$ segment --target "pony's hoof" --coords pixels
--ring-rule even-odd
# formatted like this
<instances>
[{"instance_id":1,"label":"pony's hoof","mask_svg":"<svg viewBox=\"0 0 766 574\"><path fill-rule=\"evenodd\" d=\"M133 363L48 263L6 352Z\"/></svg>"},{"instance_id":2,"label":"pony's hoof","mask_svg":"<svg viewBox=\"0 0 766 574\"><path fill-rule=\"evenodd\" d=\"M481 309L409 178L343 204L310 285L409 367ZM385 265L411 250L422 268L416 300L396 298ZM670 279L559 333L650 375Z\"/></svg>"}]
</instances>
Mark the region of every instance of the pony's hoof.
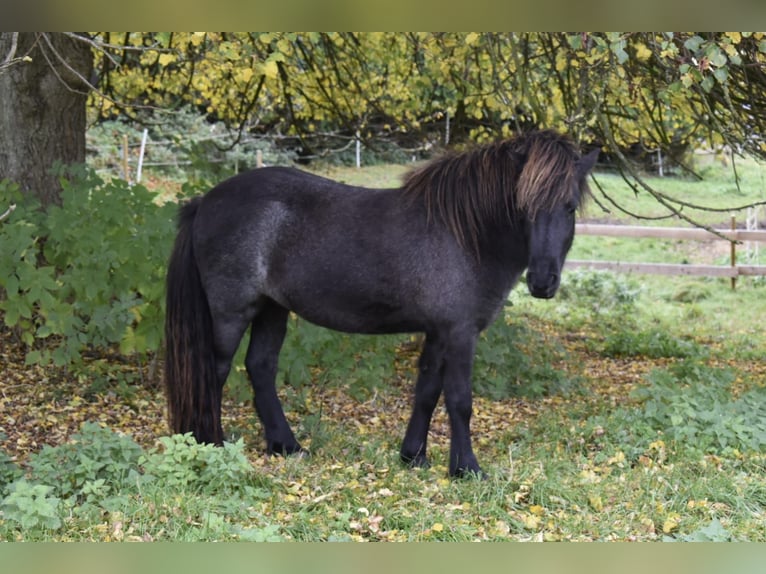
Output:
<instances>
[{"instance_id":1,"label":"pony's hoof","mask_svg":"<svg viewBox=\"0 0 766 574\"><path fill-rule=\"evenodd\" d=\"M475 467L477 468L459 468L454 470L450 470L450 476L453 478L460 479L479 480L486 481L490 476L480 469L481 468Z\"/></svg>"},{"instance_id":2,"label":"pony's hoof","mask_svg":"<svg viewBox=\"0 0 766 574\"><path fill-rule=\"evenodd\" d=\"M430 462L425 454L420 453L413 456L407 455L400 453L400 459L404 465L410 468L421 468L426 469L431 467Z\"/></svg>"},{"instance_id":3,"label":"pony's hoof","mask_svg":"<svg viewBox=\"0 0 766 574\"><path fill-rule=\"evenodd\" d=\"M295 455L304 458L309 456L309 453L297 443L289 444L285 444L277 442L271 442L267 444L267 453L271 455L285 456L291 456Z\"/></svg>"}]
</instances>

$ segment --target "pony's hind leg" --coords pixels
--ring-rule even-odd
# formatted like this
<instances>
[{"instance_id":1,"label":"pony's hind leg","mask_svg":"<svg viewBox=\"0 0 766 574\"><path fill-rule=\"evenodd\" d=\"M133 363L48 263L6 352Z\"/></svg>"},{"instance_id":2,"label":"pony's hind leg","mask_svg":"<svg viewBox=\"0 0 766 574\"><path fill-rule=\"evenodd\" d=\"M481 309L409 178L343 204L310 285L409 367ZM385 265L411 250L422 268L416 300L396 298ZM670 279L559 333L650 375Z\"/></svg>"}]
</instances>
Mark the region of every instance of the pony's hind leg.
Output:
<instances>
[{"instance_id":1,"label":"pony's hind leg","mask_svg":"<svg viewBox=\"0 0 766 574\"><path fill-rule=\"evenodd\" d=\"M302 451L287 421L280 401L276 392L276 378L279 354L285 335L287 326L288 310L270 300L258 313L252 322L251 335L245 362L254 393L254 407L264 429L267 451L272 454L287 455Z\"/></svg>"},{"instance_id":2,"label":"pony's hind leg","mask_svg":"<svg viewBox=\"0 0 766 574\"><path fill-rule=\"evenodd\" d=\"M214 311L211 313L213 321L213 352L216 378L215 383L206 385L206 400L200 411L200 427L194 431L198 441L221 445L224 439L224 435L221 422L221 411L223 388L231 368L231 364L242 337L249 323L249 318L236 314L225 315Z\"/></svg>"},{"instance_id":3,"label":"pony's hind leg","mask_svg":"<svg viewBox=\"0 0 766 574\"><path fill-rule=\"evenodd\" d=\"M400 452L401 461L414 467L427 467L429 463L427 457L427 437L432 416L442 390L442 383L444 355L444 347L434 334L428 334L419 360L419 372L416 385L414 405L412 413Z\"/></svg>"}]
</instances>

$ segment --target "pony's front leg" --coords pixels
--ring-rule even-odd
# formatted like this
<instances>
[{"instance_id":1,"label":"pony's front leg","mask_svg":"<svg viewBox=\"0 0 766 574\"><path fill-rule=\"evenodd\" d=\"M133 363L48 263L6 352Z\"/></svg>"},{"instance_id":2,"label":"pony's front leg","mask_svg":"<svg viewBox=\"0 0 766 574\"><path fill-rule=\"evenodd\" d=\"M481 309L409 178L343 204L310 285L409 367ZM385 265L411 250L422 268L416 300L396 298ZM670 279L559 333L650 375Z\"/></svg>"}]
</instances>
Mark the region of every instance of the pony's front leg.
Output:
<instances>
[{"instance_id":1,"label":"pony's front leg","mask_svg":"<svg viewBox=\"0 0 766 574\"><path fill-rule=\"evenodd\" d=\"M245 362L254 393L254 407L263 426L265 435L267 452L271 454L288 455L303 451L288 423L276 391L276 378L279 353L286 333L288 310L272 302L264 307L253 320L250 340Z\"/></svg>"},{"instance_id":2,"label":"pony's front leg","mask_svg":"<svg viewBox=\"0 0 766 574\"><path fill-rule=\"evenodd\" d=\"M484 477L472 449L470 433L470 421L472 413L472 399L471 376L476 340L476 333L462 332L453 335L446 347L444 362L444 377L443 381L445 402L449 417L451 429L451 440L449 470L449 475L461 477L473 474Z\"/></svg>"},{"instance_id":3,"label":"pony's front leg","mask_svg":"<svg viewBox=\"0 0 766 574\"><path fill-rule=\"evenodd\" d=\"M442 369L444 350L436 336L428 333L419 360L419 371L416 386L413 410L401 448L400 455L403 462L414 467L429 467L429 462L427 456L427 436L432 416L442 390Z\"/></svg>"}]
</instances>

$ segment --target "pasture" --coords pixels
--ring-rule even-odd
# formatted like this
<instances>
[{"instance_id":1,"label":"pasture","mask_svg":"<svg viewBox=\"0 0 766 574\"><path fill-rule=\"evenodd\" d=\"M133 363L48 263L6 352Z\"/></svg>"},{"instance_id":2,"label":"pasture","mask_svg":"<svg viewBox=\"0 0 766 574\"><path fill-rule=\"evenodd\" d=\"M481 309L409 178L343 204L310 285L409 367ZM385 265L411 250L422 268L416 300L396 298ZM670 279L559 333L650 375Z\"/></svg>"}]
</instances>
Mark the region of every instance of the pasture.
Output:
<instances>
[{"instance_id":1,"label":"pasture","mask_svg":"<svg viewBox=\"0 0 766 574\"><path fill-rule=\"evenodd\" d=\"M399 461L399 446L410 414L419 340L410 336L356 336L333 334L291 317L281 361L278 390L293 431L312 456L283 458L264 455L261 428L253 412L242 366L235 367L224 393L223 426L232 441L223 449L201 446L179 436L168 437L163 392L149 380L114 375L136 369L118 355L93 358L94 374L26 365L19 344L4 330L1 360L6 381L0 400L2 410L0 539L6 540L162 540L555 541L744 540L765 542L766 498L766 340L763 327L766 285L757 279L742 279L733 292L725 279L630 276L579 270L564 273L560 293L550 301L533 300L522 285L512 292L502 317L480 339L474 373L473 445L488 479L449 480L449 423L440 400L429 431L431 468L407 469ZM728 252L717 244L577 237L570 258L680 262L725 262ZM747 163L739 166L740 186L734 184L730 170L713 163L702 167L704 182L685 178L652 179L651 184L691 201L721 206L762 200L765 167ZM377 166L368 168L323 170L321 174L361 186L394 186L405 167ZM596 174L604 189L632 212L658 216L656 203L644 194L634 195L615 174ZM637 223L615 210L606 214L591 203L584 220ZM695 213L704 223L727 225L729 212ZM111 361L110 380L95 384L102 361Z\"/></svg>"}]
</instances>

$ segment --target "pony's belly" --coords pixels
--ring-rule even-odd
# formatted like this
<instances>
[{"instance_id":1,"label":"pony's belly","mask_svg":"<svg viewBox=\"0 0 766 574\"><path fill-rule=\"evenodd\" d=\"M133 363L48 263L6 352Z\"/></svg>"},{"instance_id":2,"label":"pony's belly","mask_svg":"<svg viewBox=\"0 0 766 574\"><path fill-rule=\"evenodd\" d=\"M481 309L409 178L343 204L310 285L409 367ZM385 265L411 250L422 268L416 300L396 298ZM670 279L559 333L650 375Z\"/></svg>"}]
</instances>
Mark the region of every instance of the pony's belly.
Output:
<instances>
[{"instance_id":1,"label":"pony's belly","mask_svg":"<svg viewBox=\"0 0 766 574\"><path fill-rule=\"evenodd\" d=\"M296 314L314 324L338 331L363 334L383 334L424 331L426 327L422 317L416 317L412 312L385 302L375 302L358 305L350 305L343 306L316 303L309 306L297 304L292 304L288 306Z\"/></svg>"}]
</instances>

